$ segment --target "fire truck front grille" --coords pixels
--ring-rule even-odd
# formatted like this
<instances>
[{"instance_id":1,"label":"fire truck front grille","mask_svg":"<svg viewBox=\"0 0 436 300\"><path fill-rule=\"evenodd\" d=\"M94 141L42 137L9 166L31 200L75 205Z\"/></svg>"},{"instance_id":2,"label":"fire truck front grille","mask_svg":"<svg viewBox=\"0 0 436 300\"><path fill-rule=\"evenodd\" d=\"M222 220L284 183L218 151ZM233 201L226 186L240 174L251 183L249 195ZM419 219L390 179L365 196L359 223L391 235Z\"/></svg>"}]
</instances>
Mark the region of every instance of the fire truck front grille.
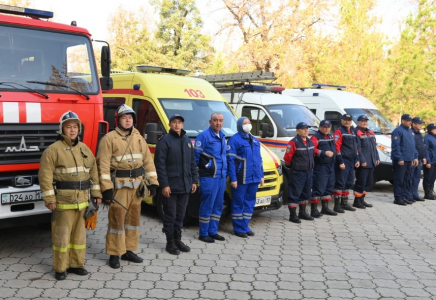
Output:
<instances>
[{"instance_id":1,"label":"fire truck front grille","mask_svg":"<svg viewBox=\"0 0 436 300\"><path fill-rule=\"evenodd\" d=\"M58 135L59 123L4 123L0 125L0 165L13 164L38 163L43 152L49 145L56 141Z\"/></svg>"}]
</instances>

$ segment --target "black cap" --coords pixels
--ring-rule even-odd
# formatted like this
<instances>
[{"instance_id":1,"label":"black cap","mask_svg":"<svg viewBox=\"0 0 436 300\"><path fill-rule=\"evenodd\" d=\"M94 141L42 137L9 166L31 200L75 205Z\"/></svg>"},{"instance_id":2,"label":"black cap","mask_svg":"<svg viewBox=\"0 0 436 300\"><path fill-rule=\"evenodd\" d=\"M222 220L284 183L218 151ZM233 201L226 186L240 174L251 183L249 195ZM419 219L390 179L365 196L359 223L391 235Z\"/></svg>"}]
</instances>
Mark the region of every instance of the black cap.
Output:
<instances>
[{"instance_id":1,"label":"black cap","mask_svg":"<svg viewBox=\"0 0 436 300\"><path fill-rule=\"evenodd\" d=\"M304 129L308 128L308 127L307 123L303 122L301 122L296 125L296 129Z\"/></svg>"},{"instance_id":2,"label":"black cap","mask_svg":"<svg viewBox=\"0 0 436 300\"><path fill-rule=\"evenodd\" d=\"M436 129L436 127L434 123L431 123L427 125L427 131L431 131L432 129Z\"/></svg>"},{"instance_id":3,"label":"black cap","mask_svg":"<svg viewBox=\"0 0 436 300\"><path fill-rule=\"evenodd\" d=\"M425 123L423 122L425 121L422 121L420 117L415 117L412 119L412 123L421 124Z\"/></svg>"},{"instance_id":4,"label":"black cap","mask_svg":"<svg viewBox=\"0 0 436 300\"><path fill-rule=\"evenodd\" d=\"M369 120L367 116L365 115L360 115L357 120L358 121L368 121Z\"/></svg>"},{"instance_id":5,"label":"black cap","mask_svg":"<svg viewBox=\"0 0 436 300\"><path fill-rule=\"evenodd\" d=\"M412 120L412 119L410 115L408 114L404 114L401 116L401 120L413 121Z\"/></svg>"},{"instance_id":6,"label":"black cap","mask_svg":"<svg viewBox=\"0 0 436 300\"><path fill-rule=\"evenodd\" d=\"M170 122L175 119L177 118L181 120L183 122L184 122L184 118L179 114L175 114L171 116L169 120L169 122Z\"/></svg>"},{"instance_id":7,"label":"black cap","mask_svg":"<svg viewBox=\"0 0 436 300\"><path fill-rule=\"evenodd\" d=\"M349 114L343 114L341 118L343 120L352 120L352 116Z\"/></svg>"},{"instance_id":8,"label":"black cap","mask_svg":"<svg viewBox=\"0 0 436 300\"><path fill-rule=\"evenodd\" d=\"M330 121L328 120L323 120L321 121L319 126L322 127L331 127L332 125Z\"/></svg>"}]
</instances>

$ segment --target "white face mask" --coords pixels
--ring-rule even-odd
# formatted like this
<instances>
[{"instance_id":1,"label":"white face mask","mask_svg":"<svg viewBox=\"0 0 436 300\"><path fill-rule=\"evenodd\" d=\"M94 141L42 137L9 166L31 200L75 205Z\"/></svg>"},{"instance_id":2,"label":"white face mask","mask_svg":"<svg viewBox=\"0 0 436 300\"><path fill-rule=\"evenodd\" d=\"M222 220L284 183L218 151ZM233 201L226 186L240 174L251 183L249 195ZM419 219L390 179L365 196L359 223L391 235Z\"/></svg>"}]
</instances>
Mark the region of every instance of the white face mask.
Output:
<instances>
[{"instance_id":1,"label":"white face mask","mask_svg":"<svg viewBox=\"0 0 436 300\"><path fill-rule=\"evenodd\" d=\"M242 127L244 132L247 133L249 133L251 131L252 127L252 125L250 124L244 124Z\"/></svg>"}]
</instances>

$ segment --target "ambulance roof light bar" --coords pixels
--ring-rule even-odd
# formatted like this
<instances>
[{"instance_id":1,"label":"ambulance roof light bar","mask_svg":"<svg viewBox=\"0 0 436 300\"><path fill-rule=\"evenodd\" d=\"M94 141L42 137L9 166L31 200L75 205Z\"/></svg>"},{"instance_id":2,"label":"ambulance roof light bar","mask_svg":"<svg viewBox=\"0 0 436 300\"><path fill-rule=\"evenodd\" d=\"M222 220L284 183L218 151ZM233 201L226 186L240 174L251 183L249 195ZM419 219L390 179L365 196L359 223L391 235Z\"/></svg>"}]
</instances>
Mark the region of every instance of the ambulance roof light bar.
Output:
<instances>
[{"instance_id":1,"label":"ambulance roof light bar","mask_svg":"<svg viewBox=\"0 0 436 300\"><path fill-rule=\"evenodd\" d=\"M188 70L169 68L154 66L140 65L136 67L136 68L138 72L149 73L168 73L178 75L183 75L183 76L187 75L191 73L192 72Z\"/></svg>"},{"instance_id":2,"label":"ambulance roof light bar","mask_svg":"<svg viewBox=\"0 0 436 300\"><path fill-rule=\"evenodd\" d=\"M0 12L3 13L15 15L21 15L30 17L34 19L48 19L53 18L54 15L53 12L26 8L0 4Z\"/></svg>"},{"instance_id":3,"label":"ambulance roof light bar","mask_svg":"<svg viewBox=\"0 0 436 300\"><path fill-rule=\"evenodd\" d=\"M248 72L232 73L226 74L204 75L200 75L196 77L201 78L211 83L226 82L245 82L265 80L274 80L276 79L273 72L254 71L256 72Z\"/></svg>"},{"instance_id":4,"label":"ambulance roof light bar","mask_svg":"<svg viewBox=\"0 0 436 300\"><path fill-rule=\"evenodd\" d=\"M337 88L337 90L341 90L346 89L346 86L334 85L324 84L314 83L311 85L315 88L320 89L323 87L328 87Z\"/></svg>"},{"instance_id":5,"label":"ambulance roof light bar","mask_svg":"<svg viewBox=\"0 0 436 300\"><path fill-rule=\"evenodd\" d=\"M264 91L277 92L281 92L285 90L285 88L281 86L267 85L259 85L247 84L249 85L244 85L243 88L244 90L253 91Z\"/></svg>"}]
</instances>

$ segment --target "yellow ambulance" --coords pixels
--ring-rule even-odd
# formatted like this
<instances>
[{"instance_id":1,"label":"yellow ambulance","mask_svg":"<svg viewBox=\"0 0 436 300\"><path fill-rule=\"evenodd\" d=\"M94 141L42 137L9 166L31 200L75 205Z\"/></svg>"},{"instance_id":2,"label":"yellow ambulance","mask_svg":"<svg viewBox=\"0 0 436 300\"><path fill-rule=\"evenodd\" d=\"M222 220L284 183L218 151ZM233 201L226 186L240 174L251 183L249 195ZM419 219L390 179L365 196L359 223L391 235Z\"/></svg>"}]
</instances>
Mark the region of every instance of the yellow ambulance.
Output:
<instances>
[{"instance_id":1,"label":"yellow ambulance","mask_svg":"<svg viewBox=\"0 0 436 300\"><path fill-rule=\"evenodd\" d=\"M158 138L169 131L169 117L176 113L181 114L185 118L184 127L187 135L194 141L198 134L209 127L209 120L212 112L221 112L224 116L224 124L222 129L228 138L237 132L237 117L234 111L211 84L205 80L187 76L189 71L169 68L146 66L137 66L137 72L124 72L111 74L114 88L103 94L104 108L104 118L109 124L109 131L115 128L114 116L116 108L124 103L132 107L137 115L137 121L136 128L143 134L150 148L151 153L154 153ZM255 212L279 209L283 203L282 187L283 181L280 159L266 147L262 146L262 154L265 182L264 186L259 186L256 202ZM194 217L198 219L200 199L198 191L190 197L186 213L187 218ZM157 206L158 213L162 214L160 197L162 197L159 191L157 196L151 198L147 197L143 199L147 204ZM225 194L223 214L230 213L229 206L231 199L231 191L229 183Z\"/></svg>"}]
</instances>

